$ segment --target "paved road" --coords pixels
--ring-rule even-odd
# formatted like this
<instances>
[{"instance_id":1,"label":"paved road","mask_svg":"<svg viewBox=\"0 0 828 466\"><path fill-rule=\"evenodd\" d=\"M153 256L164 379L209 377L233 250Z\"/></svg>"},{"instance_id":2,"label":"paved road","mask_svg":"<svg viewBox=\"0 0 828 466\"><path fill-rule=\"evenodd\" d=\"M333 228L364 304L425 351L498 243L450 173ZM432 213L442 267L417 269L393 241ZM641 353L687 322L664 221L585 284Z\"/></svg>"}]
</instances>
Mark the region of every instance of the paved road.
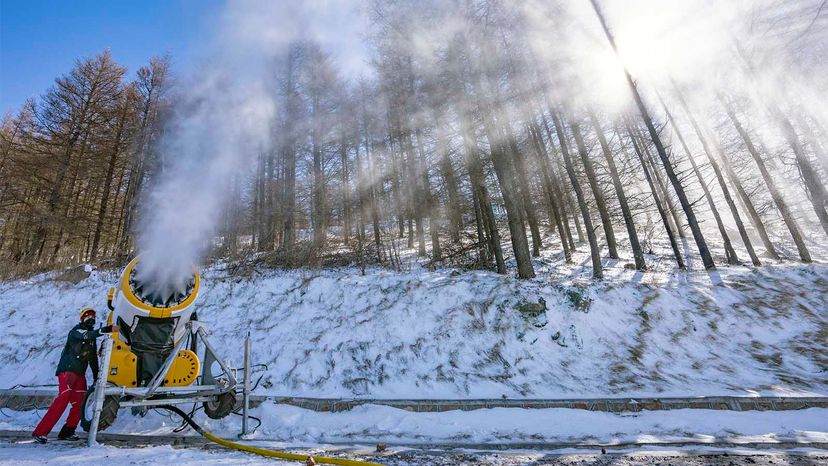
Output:
<instances>
[{"instance_id":1,"label":"paved road","mask_svg":"<svg viewBox=\"0 0 828 466\"><path fill-rule=\"evenodd\" d=\"M475 465L508 466L527 465L592 466L626 466L631 465L656 466L797 466L828 465L828 445L795 443L714 444L688 443L672 444L632 444L609 446L577 444L475 445L404 446L390 445L383 453L377 453L374 445L334 445L288 448L287 451L328 456L339 456L376 462L390 466L444 466ZM171 444L178 451L187 452L185 461L201 465L218 464L273 464L272 460L228 450L198 437L145 436L101 433L100 439L102 443L116 448L85 450L83 442L73 443L53 441L45 447L31 443L28 432L16 431L0 431L0 459L15 460L35 459L46 464L71 464L63 461L74 453L84 452L83 457L92 463L108 461L112 455L134 458L138 454L145 456L146 463L138 461L134 464L150 464L159 459L152 456L152 450ZM266 446L267 442L257 442L258 446Z\"/></svg>"},{"instance_id":2,"label":"paved road","mask_svg":"<svg viewBox=\"0 0 828 466\"><path fill-rule=\"evenodd\" d=\"M423 452L401 452L383 462L389 466L409 466L431 465L435 466L480 465L502 466L545 465L568 466L629 466L633 465L652 466L803 466L828 465L828 451L821 454L800 454L785 453L763 454L747 453L743 454L702 452L649 452L630 454L511 454L471 453L445 453L429 456Z\"/></svg>"}]
</instances>

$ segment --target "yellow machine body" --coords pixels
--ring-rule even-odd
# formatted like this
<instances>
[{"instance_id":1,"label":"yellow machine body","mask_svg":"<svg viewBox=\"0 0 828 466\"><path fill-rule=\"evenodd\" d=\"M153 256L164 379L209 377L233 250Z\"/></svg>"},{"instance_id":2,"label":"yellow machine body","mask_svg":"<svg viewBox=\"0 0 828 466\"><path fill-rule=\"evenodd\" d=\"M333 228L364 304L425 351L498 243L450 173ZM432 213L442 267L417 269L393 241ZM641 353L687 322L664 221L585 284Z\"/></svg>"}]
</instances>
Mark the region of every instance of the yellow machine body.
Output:
<instances>
[{"instance_id":1,"label":"yellow machine body","mask_svg":"<svg viewBox=\"0 0 828 466\"><path fill-rule=\"evenodd\" d=\"M137 257L127 265L119 282L119 286L109 291L108 300L112 309L106 323L113 324L120 318L131 326L137 317L155 319L176 318L176 324L172 331L172 341L177 342L186 336L185 324L189 321L194 310L193 305L198 293L200 278L198 272L194 270L193 285L183 300L167 307L160 307L149 304L137 297L130 283L130 277L139 260ZM119 334L114 334L112 351L107 380L115 385L130 388L137 386L137 356ZM172 365L165 376L161 386L187 386L193 384L200 373L201 363L195 352L188 350L179 350Z\"/></svg>"},{"instance_id":2,"label":"yellow machine body","mask_svg":"<svg viewBox=\"0 0 828 466\"><path fill-rule=\"evenodd\" d=\"M113 335L113 346L107 380L115 385L125 387L137 387L137 358L128 345L116 335ZM189 386L195 381L200 371L201 363L196 353L190 350L179 350L176 358L166 375L161 386Z\"/></svg>"}]
</instances>

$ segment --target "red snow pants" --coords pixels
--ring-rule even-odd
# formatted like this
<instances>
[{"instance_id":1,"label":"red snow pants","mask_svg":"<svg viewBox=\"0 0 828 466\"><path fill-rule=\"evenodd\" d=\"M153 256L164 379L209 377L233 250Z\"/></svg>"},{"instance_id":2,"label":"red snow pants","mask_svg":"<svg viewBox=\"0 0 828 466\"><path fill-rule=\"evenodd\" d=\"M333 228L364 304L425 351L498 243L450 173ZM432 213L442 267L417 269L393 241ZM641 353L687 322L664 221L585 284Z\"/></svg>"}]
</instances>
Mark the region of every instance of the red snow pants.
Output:
<instances>
[{"instance_id":1,"label":"red snow pants","mask_svg":"<svg viewBox=\"0 0 828 466\"><path fill-rule=\"evenodd\" d=\"M65 424L71 428L76 428L79 422L81 413L82 403L87 388L85 376L70 372L62 372L58 374L59 390L58 396L54 400L32 434L36 436L45 436L49 433L60 418L65 410L66 406L71 403L72 406Z\"/></svg>"}]
</instances>

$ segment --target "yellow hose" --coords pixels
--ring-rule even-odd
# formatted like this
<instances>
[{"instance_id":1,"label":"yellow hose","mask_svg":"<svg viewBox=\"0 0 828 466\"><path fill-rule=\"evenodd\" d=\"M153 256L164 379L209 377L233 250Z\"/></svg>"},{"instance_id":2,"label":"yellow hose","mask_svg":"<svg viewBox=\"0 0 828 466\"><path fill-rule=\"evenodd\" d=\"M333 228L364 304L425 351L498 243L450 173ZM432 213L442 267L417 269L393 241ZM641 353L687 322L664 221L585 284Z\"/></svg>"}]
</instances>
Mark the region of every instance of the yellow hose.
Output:
<instances>
[{"instance_id":1,"label":"yellow hose","mask_svg":"<svg viewBox=\"0 0 828 466\"><path fill-rule=\"evenodd\" d=\"M269 457L300 461L305 461L309 455L296 454L249 446L227 440L216 436L204 430L203 434L206 438L216 443L226 447L259 455ZM382 464L348 459L318 456L311 456L316 463L337 465L344 466L383 466Z\"/></svg>"},{"instance_id":2,"label":"yellow hose","mask_svg":"<svg viewBox=\"0 0 828 466\"><path fill-rule=\"evenodd\" d=\"M247 452L263 456L300 461L306 461L310 455L306 455L282 452L268 449L249 446L227 440L216 436L205 430L200 426L186 413L174 406L170 405L162 405L157 407L159 409L164 409L175 413L182 417L192 428L209 440L220 445L233 449ZM376 463L338 458L318 456L312 456L313 460L317 463L338 465L343 466L384 466Z\"/></svg>"}]
</instances>

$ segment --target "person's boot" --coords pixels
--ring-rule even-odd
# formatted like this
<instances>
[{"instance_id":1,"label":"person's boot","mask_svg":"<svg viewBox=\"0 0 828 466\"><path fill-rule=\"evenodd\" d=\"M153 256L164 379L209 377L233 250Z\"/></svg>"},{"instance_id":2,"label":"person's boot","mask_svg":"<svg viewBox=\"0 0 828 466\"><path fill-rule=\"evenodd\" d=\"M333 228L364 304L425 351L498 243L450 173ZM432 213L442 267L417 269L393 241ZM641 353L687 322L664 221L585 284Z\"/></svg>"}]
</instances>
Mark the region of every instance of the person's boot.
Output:
<instances>
[{"instance_id":1,"label":"person's boot","mask_svg":"<svg viewBox=\"0 0 828 466\"><path fill-rule=\"evenodd\" d=\"M80 439L75 432L76 429L68 426L64 425L58 435L58 439L63 440L75 441Z\"/></svg>"},{"instance_id":2,"label":"person's boot","mask_svg":"<svg viewBox=\"0 0 828 466\"><path fill-rule=\"evenodd\" d=\"M32 436L35 442L39 444L46 444L48 441L46 437L33 434L32 435Z\"/></svg>"}]
</instances>

